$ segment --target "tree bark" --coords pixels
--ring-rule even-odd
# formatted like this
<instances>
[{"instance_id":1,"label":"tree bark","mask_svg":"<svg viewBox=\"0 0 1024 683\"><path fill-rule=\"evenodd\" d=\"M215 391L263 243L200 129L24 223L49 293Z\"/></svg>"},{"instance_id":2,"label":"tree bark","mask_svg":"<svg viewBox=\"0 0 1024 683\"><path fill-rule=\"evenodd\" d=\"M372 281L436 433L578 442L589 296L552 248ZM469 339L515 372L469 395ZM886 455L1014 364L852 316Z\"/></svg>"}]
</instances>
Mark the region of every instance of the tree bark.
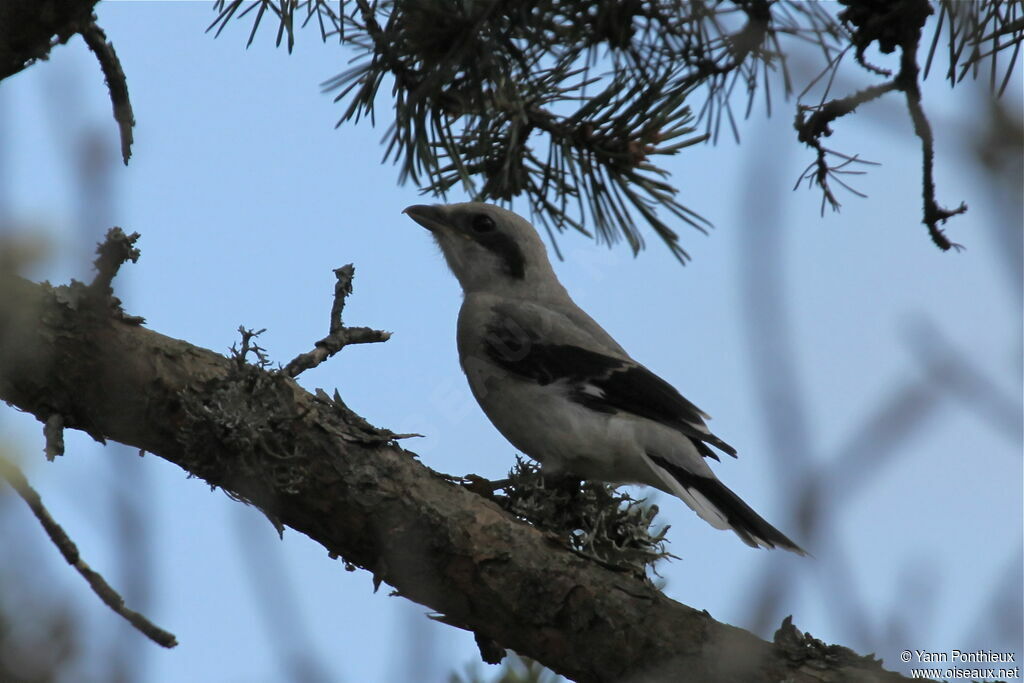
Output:
<instances>
[{"instance_id":1,"label":"tree bark","mask_svg":"<svg viewBox=\"0 0 1024 683\"><path fill-rule=\"evenodd\" d=\"M0 4L0 80L20 71L37 60L46 58L54 45L64 43L92 20L92 11L98 0L3 0Z\"/></svg>"},{"instance_id":2,"label":"tree bark","mask_svg":"<svg viewBox=\"0 0 1024 683\"><path fill-rule=\"evenodd\" d=\"M533 658L569 678L582 681L902 681L902 676L884 671L876 660L837 646L825 646L785 624L772 644L670 599L642 581L581 558L486 499L448 481L335 399L306 392L293 379L148 330L120 313L115 301L82 284L56 288L0 273L0 398L44 421L58 413L65 425L143 449L179 465L182 469L265 511L271 519L304 533L350 565L365 568L403 596L434 609L445 622Z\"/></svg>"}]
</instances>

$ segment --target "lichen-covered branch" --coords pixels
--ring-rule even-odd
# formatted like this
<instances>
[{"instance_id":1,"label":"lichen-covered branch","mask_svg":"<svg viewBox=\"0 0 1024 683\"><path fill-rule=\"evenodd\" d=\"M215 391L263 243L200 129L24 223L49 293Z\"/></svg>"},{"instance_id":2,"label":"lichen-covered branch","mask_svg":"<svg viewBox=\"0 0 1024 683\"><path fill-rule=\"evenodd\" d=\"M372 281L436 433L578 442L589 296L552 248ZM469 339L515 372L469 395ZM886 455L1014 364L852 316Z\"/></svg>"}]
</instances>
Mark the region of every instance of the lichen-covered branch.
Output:
<instances>
[{"instance_id":1,"label":"lichen-covered branch","mask_svg":"<svg viewBox=\"0 0 1024 683\"><path fill-rule=\"evenodd\" d=\"M431 607L453 625L473 631L482 639L520 652L571 678L583 681L616 681L648 675L655 681L681 669L699 681L791 681L862 680L865 670L877 680L902 680L871 661L843 649L818 657L804 647L795 659L792 646L778 647L671 600L645 582L574 554L486 499L431 471L384 432L375 429L323 393L310 395L286 375L237 361L127 322L102 306L80 306L68 290L2 275L0 293L0 398L44 420L58 412L66 426L141 448L179 465L184 471L264 510L271 518L316 540L331 554L393 586L397 594Z\"/></svg>"}]
</instances>

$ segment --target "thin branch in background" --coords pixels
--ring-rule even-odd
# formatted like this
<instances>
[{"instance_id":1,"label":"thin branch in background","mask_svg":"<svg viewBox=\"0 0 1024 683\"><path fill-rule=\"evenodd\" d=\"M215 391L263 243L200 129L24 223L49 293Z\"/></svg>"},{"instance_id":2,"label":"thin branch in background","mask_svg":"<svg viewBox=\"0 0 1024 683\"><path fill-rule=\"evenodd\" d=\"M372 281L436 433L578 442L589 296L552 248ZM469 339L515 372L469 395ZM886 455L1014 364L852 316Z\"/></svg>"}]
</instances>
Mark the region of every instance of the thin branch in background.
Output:
<instances>
[{"instance_id":1,"label":"thin branch in background","mask_svg":"<svg viewBox=\"0 0 1024 683\"><path fill-rule=\"evenodd\" d=\"M819 599L828 601L832 612L837 616L841 615L841 623L837 618L837 627L841 627L844 634L848 634L848 641L851 647L864 648L873 651L878 648L877 632L872 622L869 606L872 602L860 589L859 580L863 577L853 570L858 565L843 544L829 542L828 556L824 558L824 566L814 573L819 589Z\"/></svg>"},{"instance_id":2,"label":"thin branch in background","mask_svg":"<svg viewBox=\"0 0 1024 683\"><path fill-rule=\"evenodd\" d=\"M975 622L967 631L973 641L984 643L993 643L991 633L1004 634L1008 644L1019 644L1024 641L1024 622L1021 618L1024 593L1024 563L1020 560L1024 554L1024 545L1018 544L1014 552L1009 554L1008 559L991 591L989 599L978 606ZM1007 606L1016 606L1016 609L1008 609Z\"/></svg>"},{"instance_id":3,"label":"thin branch in background","mask_svg":"<svg viewBox=\"0 0 1024 683\"><path fill-rule=\"evenodd\" d=\"M784 164L791 147L769 135L752 147L744 181L737 189L738 196L745 197L739 224L748 227L739 242L738 275L742 292L742 319L745 326L743 334L754 393L768 448L763 459L772 465L771 475L778 491L798 491L803 479L810 476L816 446L793 340L791 318L793 313L786 297L782 264L785 220L779 202L763 191L762 179ZM785 613L783 609L797 589L796 572L782 563L774 563L774 569L760 574L750 587L745 624L756 633L767 634ZM793 537L815 557L823 554L800 514L800 525ZM801 507L787 506L791 519L797 518ZM817 518L817 511L812 511L810 517Z\"/></svg>"},{"instance_id":4,"label":"thin branch in background","mask_svg":"<svg viewBox=\"0 0 1024 683\"><path fill-rule=\"evenodd\" d=\"M133 143L133 129L135 122L124 72L113 46L107 39L102 29L94 21L81 29L80 33L90 49L97 57L109 90L115 120L118 124L123 162L127 166L131 155L131 147Z\"/></svg>"},{"instance_id":5,"label":"thin branch in background","mask_svg":"<svg viewBox=\"0 0 1024 683\"><path fill-rule=\"evenodd\" d=\"M270 643L288 680L297 683L316 683L330 680L325 668L319 660L312 645L315 641L308 632L299 608L301 601L294 591L295 585L283 560L284 546L270 543L263 533L264 528L251 513L249 507L235 506L233 510L236 542L249 580L253 603L261 617Z\"/></svg>"},{"instance_id":6,"label":"thin branch in background","mask_svg":"<svg viewBox=\"0 0 1024 683\"><path fill-rule=\"evenodd\" d=\"M1020 401L1008 395L971 360L971 356L957 349L936 324L929 320L923 319L915 322L908 331L907 340L915 358L919 359L936 386L959 401L962 406L990 425L993 430L1014 443L1019 443L1024 432L1024 407Z\"/></svg>"},{"instance_id":7,"label":"thin branch in background","mask_svg":"<svg viewBox=\"0 0 1024 683\"><path fill-rule=\"evenodd\" d=\"M800 537L806 546L816 549L827 565L815 574L821 596L835 600L837 592L848 598L847 577L843 550L829 530L833 529L839 514L858 493L872 484L900 457L901 449L910 438L923 430L926 421L936 413L941 400L930 380L917 380L888 393L862 422L851 429L849 439L831 455L823 456L817 466L805 470L792 487ZM793 574L775 580L789 579L786 589L777 595L767 595L762 587L774 582L770 575L752 589L752 602L761 621L770 624L773 614L769 609L779 610L782 602L797 589ZM836 610L862 638L868 637L867 621L861 602L843 599L844 611Z\"/></svg>"},{"instance_id":8,"label":"thin branch in background","mask_svg":"<svg viewBox=\"0 0 1024 683\"><path fill-rule=\"evenodd\" d=\"M754 369L754 381L771 450L769 460L774 466L779 488L790 492L792 516L797 520L796 539L829 566L816 573L818 591L833 600L847 568L832 566L844 553L833 534L829 534L837 515L856 494L874 482L898 457L901 447L924 426L940 406L941 396L931 378L919 379L897 389L877 402L877 408L852 430L847 441L830 457L811 458L815 447L792 341L788 337L791 313L784 296L779 228L784 222L776 204L748 188L746 213L757 218L740 222L758 227L749 231L741 242L740 272L745 292L744 301L750 367ZM798 574L784 564L775 564L751 584L748 594L749 613L744 622L761 634L773 626L800 586ZM753 188L769 167L777 166L785 150L766 146L751 160L748 184ZM852 628L863 638L868 632L868 619L855 599L846 603Z\"/></svg>"},{"instance_id":9,"label":"thin branch in background","mask_svg":"<svg viewBox=\"0 0 1024 683\"><path fill-rule=\"evenodd\" d=\"M1024 279L1024 232L1021 228L1021 211L1020 188L1024 186L1024 111L1003 100L987 98L985 115L977 121L981 127L968 132L973 150L972 159L989 180L986 186L990 201L986 203L992 217L983 223L991 236L1009 286L1008 293L1015 300L1017 311L1024 310L1024 289L1019 285ZM1018 358L1024 356L1018 342Z\"/></svg>"},{"instance_id":10,"label":"thin branch in background","mask_svg":"<svg viewBox=\"0 0 1024 683\"><path fill-rule=\"evenodd\" d=\"M832 456L824 457L817 471L810 471L798 481L795 488L801 541L818 552L828 566L816 574L822 596L846 597L852 583L843 574L842 550L825 531L830 528L839 511L881 476L896 461L902 447L925 429L927 423L940 409L945 389L952 383L967 401L977 400L984 408L985 417L991 420L993 411L997 416L994 425L1001 433L1014 426L1005 420L1013 408L989 382L965 365L966 359L941 352L932 342L932 349L917 349L914 355L924 355L929 374L890 392L861 424L850 430L850 438ZM792 589L792 575L785 574L781 566L762 576L752 591L752 623L762 627L770 625ZM846 602L843 612L862 639L868 637L867 620L856 600ZM876 647L864 639L853 644L863 647ZM927 337L931 342L940 338L932 329ZM829 544L827 553L822 547Z\"/></svg>"},{"instance_id":11,"label":"thin branch in background","mask_svg":"<svg viewBox=\"0 0 1024 683\"><path fill-rule=\"evenodd\" d=\"M100 241L94 265L97 274L87 295L87 303L97 308L100 315L110 315L128 324L141 323L142 318L126 315L114 296L111 285L123 263L138 260L140 253L136 246L138 235L126 235L119 229L107 230L115 221L116 157L110 153L108 137L102 134L99 124L78 126L66 120L68 111L82 112L77 91L60 95L54 90L52 110L61 112L59 121L53 121L56 129L70 131L73 139L68 147L72 154L67 160L76 177L77 220L78 244L83 247ZM150 606L155 583L153 544L159 542L150 525L151 519L149 504L152 500L152 489L148 476L150 465L139 461L131 448L113 442L104 452L103 461L109 472L101 497L107 504L111 551L108 573L119 585L121 595L140 612L145 613ZM140 678L149 649L139 647L132 634L118 623L101 637L107 642L102 646L104 670L99 676L110 681L130 681ZM105 46L102 34L94 48ZM127 104L127 88L123 87L123 101ZM109 58L117 61L111 50ZM71 108L62 107L60 99Z\"/></svg>"},{"instance_id":12,"label":"thin branch in background","mask_svg":"<svg viewBox=\"0 0 1024 683\"><path fill-rule=\"evenodd\" d=\"M933 597L940 594L941 587L940 564L934 562L930 556L922 554L907 561L902 566L896 579L894 599L889 603L887 619L881 634L884 643L906 643L922 637L919 628L922 624L938 624L943 622L937 613L942 609L943 603Z\"/></svg>"},{"instance_id":13,"label":"thin branch in background","mask_svg":"<svg viewBox=\"0 0 1024 683\"><path fill-rule=\"evenodd\" d=\"M116 613L124 618L135 628L159 645L170 649L178 644L174 635L156 626L143 615L128 608L123 599L106 581L101 574L95 571L81 558L77 547L60 525L54 520L44 505L38 493L30 485L20 468L5 459L0 459L0 473L7 482L28 505L66 561L80 573L100 599Z\"/></svg>"},{"instance_id":14,"label":"thin branch in background","mask_svg":"<svg viewBox=\"0 0 1024 683\"><path fill-rule=\"evenodd\" d=\"M842 509L863 490L879 479L886 469L897 461L901 449L908 440L922 431L927 420L936 414L942 399L930 379L914 381L890 393L863 422L850 430L850 438L834 454L821 457L821 464L803 469L788 466L785 455L773 454L772 459L791 481L787 488L791 493L800 542L828 565L816 574L821 595L835 601L837 593L849 594L842 549L829 532ZM798 587L795 574L782 565L773 565L771 570L762 574L749 591L750 615L748 622L756 632L769 627ZM848 626L864 639L868 636L867 620L860 603L855 600L844 600L844 607L835 612L849 619ZM875 647L864 640L858 646ZM767 419L777 419L774 410ZM798 398L790 398L789 402L799 402Z\"/></svg>"},{"instance_id":15,"label":"thin branch in background","mask_svg":"<svg viewBox=\"0 0 1024 683\"><path fill-rule=\"evenodd\" d=\"M928 421L938 413L942 397L931 378L925 377L903 383L894 387L872 402L873 410L859 423L850 429L848 439L828 457L813 478L827 491L833 508L837 510L874 483L896 459L901 448L924 429ZM814 532L828 524L828 519L815 520ZM801 500L811 499L812 494L809 487L799 494Z\"/></svg>"},{"instance_id":16,"label":"thin branch in background","mask_svg":"<svg viewBox=\"0 0 1024 683\"><path fill-rule=\"evenodd\" d=\"M154 548L164 540L154 529L150 505L153 499L153 483L150 479L152 463L142 462L137 450L120 443L113 442L107 447L104 459L109 472L107 501L111 531L117 541L114 545L112 559L116 578L124 598L144 613L152 608L159 575ZM144 661L150 652L148 648L140 649L121 627L109 633L105 658L109 680L124 683L144 677L145 666Z\"/></svg>"}]
</instances>

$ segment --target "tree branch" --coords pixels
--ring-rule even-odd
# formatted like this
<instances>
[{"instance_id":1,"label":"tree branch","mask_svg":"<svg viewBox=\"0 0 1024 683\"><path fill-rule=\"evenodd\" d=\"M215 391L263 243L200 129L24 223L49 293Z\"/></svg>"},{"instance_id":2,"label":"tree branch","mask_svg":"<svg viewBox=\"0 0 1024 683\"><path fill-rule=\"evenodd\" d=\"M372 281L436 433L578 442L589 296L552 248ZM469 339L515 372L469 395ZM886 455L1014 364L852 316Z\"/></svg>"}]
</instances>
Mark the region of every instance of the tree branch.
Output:
<instances>
[{"instance_id":1,"label":"tree branch","mask_svg":"<svg viewBox=\"0 0 1024 683\"><path fill-rule=\"evenodd\" d=\"M29 483L22 471L12 463L0 459L0 478L4 479L27 504L65 560L80 573L99 598L116 613L121 616L142 633L159 645L170 649L177 645L177 640L173 634L157 626L142 614L127 607L122 596L114 590L100 573L94 570L82 559L77 547L61 526L56 522L44 505L39 494Z\"/></svg>"},{"instance_id":2,"label":"tree branch","mask_svg":"<svg viewBox=\"0 0 1024 683\"><path fill-rule=\"evenodd\" d=\"M4 0L0 5L0 81L18 72L40 59L46 59L52 47L66 42L84 26L92 23L92 9L99 0Z\"/></svg>"},{"instance_id":3,"label":"tree branch","mask_svg":"<svg viewBox=\"0 0 1024 683\"><path fill-rule=\"evenodd\" d=\"M288 363L282 371L290 377L296 377L303 371L314 368L350 344L373 343L387 341L392 333L363 327L347 327L343 325L342 315L346 300L352 291L352 281L355 271L353 264L348 264L335 270L336 281L334 299L331 310L328 335L315 343L314 350L299 355Z\"/></svg>"},{"instance_id":4,"label":"tree branch","mask_svg":"<svg viewBox=\"0 0 1024 683\"><path fill-rule=\"evenodd\" d=\"M816 161L809 165L797 182L797 187L804 179L819 186L823 194L822 213L826 202L836 211L840 205L828 183L833 179L858 196L865 196L838 179L843 167L852 162L868 163L825 148L820 139L832 135L830 126L835 120L852 112L861 104L875 100L894 90L904 93L909 114L922 147L923 204L923 219L933 243L944 251L962 249L961 245L951 242L939 226L951 217L968 211L965 203L952 210L941 207L935 199L934 166L934 140L930 124L921 104L917 55L923 25L933 10L928 0L903 0L886 4L873 3L868 0L841 0L846 7L838 18L854 27L851 37L857 63L874 74L889 77L891 73L867 62L864 55L869 46L876 41L883 54L900 50L900 70L891 80L864 89L847 97L834 99L814 107L799 105L795 125L799 140L816 150ZM829 153L847 160L837 166L829 166L827 159ZM837 60L829 68L833 70L839 66Z\"/></svg>"},{"instance_id":5,"label":"tree branch","mask_svg":"<svg viewBox=\"0 0 1024 683\"><path fill-rule=\"evenodd\" d=\"M946 209L940 206L935 198L934 167L934 139L929 121L921 104L921 94L918 81L919 69L916 59L917 50L920 39L920 28L916 31L907 31L901 39L900 47L901 51L900 72L896 78L900 90L904 91L908 111L912 120L915 134L921 142L922 150L922 175L923 219L933 243L943 251L954 249L958 251L962 250L962 246L949 240L939 225L946 222L949 218L967 212L967 205L963 202L955 209Z\"/></svg>"},{"instance_id":6,"label":"tree branch","mask_svg":"<svg viewBox=\"0 0 1024 683\"><path fill-rule=\"evenodd\" d=\"M781 629L775 645L667 598L652 586L623 573L611 571L554 544L541 532L509 515L495 504L447 480L418 462L414 456L323 393L313 396L281 372L270 372L153 332L109 312L109 307L79 306L69 289L0 275L0 398L45 420L57 412L66 426L138 447L166 459L322 544L330 552L395 587L397 594L433 608L448 623L534 658L567 677L583 681L662 680L681 670L700 681L790 681L904 680L881 669L879 662L836 646L827 647L791 628Z\"/></svg>"},{"instance_id":7,"label":"tree branch","mask_svg":"<svg viewBox=\"0 0 1024 683\"><path fill-rule=\"evenodd\" d=\"M94 21L80 31L87 45L96 56L98 60L109 90L115 120L118 125L121 144L122 162L127 166L131 153L131 147L133 143L133 128L135 123L127 86L126 77L113 45L108 41L102 29Z\"/></svg>"}]
</instances>

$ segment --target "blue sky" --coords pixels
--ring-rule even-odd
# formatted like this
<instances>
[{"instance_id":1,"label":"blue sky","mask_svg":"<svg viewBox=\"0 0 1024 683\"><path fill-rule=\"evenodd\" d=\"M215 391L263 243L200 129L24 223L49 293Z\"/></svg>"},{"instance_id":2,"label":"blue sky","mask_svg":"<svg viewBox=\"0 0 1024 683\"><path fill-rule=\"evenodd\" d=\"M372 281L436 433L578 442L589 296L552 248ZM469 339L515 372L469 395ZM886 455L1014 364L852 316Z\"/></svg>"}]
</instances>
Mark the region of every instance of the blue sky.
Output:
<instances>
[{"instance_id":1,"label":"blue sky","mask_svg":"<svg viewBox=\"0 0 1024 683\"><path fill-rule=\"evenodd\" d=\"M817 637L879 654L894 668L901 649L1021 650L1021 522L1021 288L991 227L1021 220L1021 201L980 177L969 156L983 91L970 85L953 89L933 75L924 97L937 137L937 183L940 203L971 207L948 224L950 237L969 246L964 253L940 253L920 226L919 149L896 99L868 105L837 124L829 145L883 163L855 182L870 199L843 196L843 212L819 217L817 192L791 188L811 156L792 132L793 103L779 103L768 121L759 107L741 129L743 141L689 148L668 164L684 202L717 225L709 236L678 226L693 262L681 268L653 236L636 259L623 244L611 250L575 233L563 235L557 272L573 296L635 356L715 417L712 428L740 450L740 459L715 465L720 477L768 519L802 543L791 511L795 480L846 450L855 464L826 490L825 538L810 559L748 549L732 535L712 530L675 499L657 497L678 560L661 568L669 596L741 627L754 627L751 611L765 572L782 572L798 586L769 617L775 626L788 614ZM352 347L299 379L306 388L338 389L348 405L378 426L426 436L405 444L437 471L500 478L516 455L476 407L457 364L453 332L461 294L426 232L400 213L405 206L425 201L412 186L398 187L396 168L381 164L383 126L334 126L342 110L317 85L347 67L347 52L321 44L314 28L300 32L293 55L273 48L270 24L245 51L248 23L231 26L218 40L202 32L214 17L208 3L102 2L97 15L124 64L137 123L133 159L123 168L102 74L80 40L55 49L49 58L0 84L0 216L22 233L46 236L52 256L31 274L56 281L85 277L96 227L114 224L142 233L140 263L124 268L115 283L129 312L145 316L150 329L222 352L237 340L237 326L268 328L260 343L282 364L325 334L336 267L352 261L358 270L345 321L393 331L386 344ZM117 501L135 502L150 558L151 593L145 613L178 636L181 646L165 652L121 624L62 561L19 501L0 493L0 531L15 550L0 557L5 586L69 606L88 629L73 680L102 680L107 655L119 646L138 656L138 681L279 681L291 677L260 609L283 601L299 621L289 648L316 659L327 681L439 680L479 658L471 636L426 619L427 608L374 591L367 572L347 572L317 544L289 529L281 543L266 520L158 458L68 435L68 454L51 464L43 461L41 431L30 415L0 411L4 440L87 558L117 586L123 512ZM964 393L929 384L921 345L936 337L956 350L995 388L1010 412L1000 423ZM893 452L875 458L874 434L859 431L867 419L907 386L925 386L932 407ZM83 224L82 198L67 150L89 135L110 158L111 202L95 207L92 225ZM268 600L246 566L286 572L291 594ZM792 362L792 383L759 390L758 373L776 374L786 361L771 350L780 338ZM766 311L750 304L749 292L773 287L783 295L783 309ZM782 427L769 409L793 398L798 392L795 432ZM772 458L790 448L806 455L798 470L780 473ZM1020 69L1006 100L1020 110ZM777 280L763 281L765 264L778 263ZM767 314L768 337L751 322ZM860 613L859 629L847 613L851 603ZM1013 628L990 626L1003 613Z\"/></svg>"}]
</instances>

